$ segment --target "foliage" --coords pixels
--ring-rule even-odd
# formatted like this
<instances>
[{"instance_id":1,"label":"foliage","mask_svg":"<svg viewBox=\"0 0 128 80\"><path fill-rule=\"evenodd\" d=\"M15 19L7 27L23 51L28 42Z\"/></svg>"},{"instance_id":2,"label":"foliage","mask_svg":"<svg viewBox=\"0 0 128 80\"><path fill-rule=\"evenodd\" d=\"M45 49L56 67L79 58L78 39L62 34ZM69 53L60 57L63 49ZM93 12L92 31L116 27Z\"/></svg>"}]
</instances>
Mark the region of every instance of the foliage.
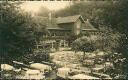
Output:
<instances>
[{"instance_id":1,"label":"foliage","mask_svg":"<svg viewBox=\"0 0 128 80\"><path fill-rule=\"evenodd\" d=\"M16 79L16 77L18 74L16 72L12 71L1 71L1 79Z\"/></svg>"},{"instance_id":2,"label":"foliage","mask_svg":"<svg viewBox=\"0 0 128 80\"><path fill-rule=\"evenodd\" d=\"M128 50L127 46L128 46L127 40L128 34L128 26L127 28L128 22L127 24L128 18L128 13L127 15L128 9L128 1L124 0L112 1L114 0L106 1L108 0L100 1L93 0L93 1L77 2L73 2L67 7L58 11L56 11L56 16L68 16L72 15L81 14L85 20L87 19L91 20L89 21L95 26L93 27L100 28L102 26L106 26L108 27L116 30L120 33L126 34L125 35L121 42L122 49L119 50L122 51L123 54L124 52L126 56L127 54L127 50Z\"/></svg>"},{"instance_id":3,"label":"foliage","mask_svg":"<svg viewBox=\"0 0 128 80\"><path fill-rule=\"evenodd\" d=\"M118 52L119 47L120 49L121 42L120 42L123 36L124 35L120 33L115 30L112 29L107 27L101 27L100 29L100 33L97 35L98 39L95 44L96 48L102 51L106 51L106 52L110 51L111 52Z\"/></svg>"},{"instance_id":4,"label":"foliage","mask_svg":"<svg viewBox=\"0 0 128 80\"><path fill-rule=\"evenodd\" d=\"M50 35L50 33L46 28L46 26L43 22L45 21L39 21L38 17L37 20L34 16L33 21L36 27L35 26L33 31L36 39L37 44L39 44L39 43L43 38L43 36L48 35Z\"/></svg>"},{"instance_id":5,"label":"foliage","mask_svg":"<svg viewBox=\"0 0 128 80\"><path fill-rule=\"evenodd\" d=\"M114 49L115 50L115 48L117 48L118 47L118 52L121 52L123 55L128 58L128 28L127 25L128 25L128 14L127 13L128 12L128 5L127 4L128 4L128 1L127 0L117 0L118 1L110 0L109 2L108 0L104 0L104 1L97 1L97 0L93 0L93 1L85 1L85 2L79 2L77 3L77 2L76 3L74 2L73 5L71 5L68 7L62 10L56 12L56 16L69 16L69 15L81 14L83 16L84 19L89 19L91 23L97 28L100 28L101 24L102 26L106 26L110 28L117 30L117 32L121 33L121 34L124 34L123 37L121 37L121 39L119 41L117 40L118 37L116 37L116 34L114 33L115 36L114 37L112 37L112 35L109 35L109 37L110 39L107 39L107 37L106 37L106 40L105 39L102 39L99 41L99 43L97 43L97 46L100 43L100 41L102 41L102 44L100 45L101 47L100 49L103 49L104 48L104 50L107 50L108 47L109 49ZM103 38L103 36L100 36L101 38ZM117 41L114 41L115 38ZM105 40L105 42L103 42L103 40ZM118 47L118 45L120 45L120 47ZM109 42L106 41L109 40ZM111 42L114 41L114 43ZM103 43L106 43L103 45ZM125 70L125 71L128 71L128 70ZM104 45L106 44L107 46ZM103 34L104 36L105 34ZM113 38L113 40L111 38ZM111 43L113 44L111 45ZM108 36L108 33L107 33ZM117 33L118 36L118 33ZM67 13L67 12L69 12ZM118 43L120 43L118 44ZM117 45L117 47L116 46ZM111 25L111 26L110 25ZM102 46L101 45L102 45ZM104 46L104 47L103 47ZM111 46L112 46L112 47ZM106 48L106 49L105 49ZM117 49L116 49L117 50Z\"/></svg>"},{"instance_id":6,"label":"foliage","mask_svg":"<svg viewBox=\"0 0 128 80\"><path fill-rule=\"evenodd\" d=\"M72 49L77 51L78 49L78 51L89 52L94 51L94 46L93 46L95 41L93 41L95 40L91 38L93 37L89 37L83 36L85 37L82 37L76 40L72 43Z\"/></svg>"},{"instance_id":7,"label":"foliage","mask_svg":"<svg viewBox=\"0 0 128 80\"><path fill-rule=\"evenodd\" d=\"M128 20L127 15L128 17L127 13L128 9L127 7L128 7L127 5L128 1L121 0L117 1L97 1L93 0L95 1L90 1L80 2L76 3L74 2L69 6L56 12L56 16L68 16L73 15L80 14L82 15L84 19L89 19L95 26L96 27L98 28L100 24L106 25L106 26L117 29L118 30L120 31L118 32L122 32L123 30L125 31L128 29L126 28L127 24L126 21ZM113 26L108 26L111 25ZM123 27L120 27L121 26Z\"/></svg>"},{"instance_id":8,"label":"foliage","mask_svg":"<svg viewBox=\"0 0 128 80\"><path fill-rule=\"evenodd\" d=\"M122 55L122 53L111 53L109 54L108 54L104 56L106 59L107 60L109 60L112 64L113 62L114 68L110 68L105 70L104 72L107 74L109 74L112 78L117 79L126 79L127 73L124 71L127 70L127 65L124 64L127 64L127 59L123 57L125 56Z\"/></svg>"},{"instance_id":9,"label":"foliage","mask_svg":"<svg viewBox=\"0 0 128 80\"><path fill-rule=\"evenodd\" d=\"M50 11L48 8L41 6L43 7L40 7L39 11L40 10L37 15L39 16L48 17L50 15L48 15Z\"/></svg>"},{"instance_id":10,"label":"foliage","mask_svg":"<svg viewBox=\"0 0 128 80\"><path fill-rule=\"evenodd\" d=\"M109 28L107 28L103 27L105 28L100 28L100 31L98 35L91 35L87 37L87 36L82 37L78 39L73 42L72 49L75 50L86 52L90 52L94 51L98 49L101 51L106 51L106 52L110 51L110 52L114 51L118 51L116 50L119 49L120 45L120 42L119 44L122 35L119 33Z\"/></svg>"},{"instance_id":11,"label":"foliage","mask_svg":"<svg viewBox=\"0 0 128 80\"><path fill-rule=\"evenodd\" d=\"M6 57L6 59L12 58L12 60L14 56L15 57L14 59L19 56L25 53L32 53L35 43L35 39L33 31L33 25L31 19L32 21L32 18L30 14L26 13L21 10L19 10L21 9L17 6L20 5L14 2L10 3L12 2L1 2L0 5L1 5L0 7L1 11L0 13L1 17L0 24L0 37L1 35L0 42L0 50L2 57Z\"/></svg>"},{"instance_id":12,"label":"foliage","mask_svg":"<svg viewBox=\"0 0 128 80\"><path fill-rule=\"evenodd\" d=\"M78 38L82 37L83 35L83 33L78 34L80 35L75 35L71 34L68 36L66 36L66 40L68 41L68 46L72 47L71 46L73 41L74 41Z\"/></svg>"},{"instance_id":13,"label":"foliage","mask_svg":"<svg viewBox=\"0 0 128 80\"><path fill-rule=\"evenodd\" d=\"M49 52L42 49L41 51L41 49L39 50L34 51L34 53L30 54L26 54L18 58L20 59L17 60L21 61L26 64L29 64L29 62L33 62L32 61L36 63L41 63L39 62L46 61L46 62L50 61Z\"/></svg>"}]
</instances>

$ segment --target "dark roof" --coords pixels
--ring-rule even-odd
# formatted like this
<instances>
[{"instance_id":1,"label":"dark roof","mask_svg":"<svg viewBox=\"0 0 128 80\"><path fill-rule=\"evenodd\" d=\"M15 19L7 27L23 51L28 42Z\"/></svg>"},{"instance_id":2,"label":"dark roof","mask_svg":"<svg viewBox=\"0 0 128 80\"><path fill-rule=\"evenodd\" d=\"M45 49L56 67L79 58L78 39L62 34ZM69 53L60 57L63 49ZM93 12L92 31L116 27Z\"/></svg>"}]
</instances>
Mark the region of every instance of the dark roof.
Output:
<instances>
[{"instance_id":1,"label":"dark roof","mask_svg":"<svg viewBox=\"0 0 128 80\"><path fill-rule=\"evenodd\" d=\"M77 15L73 16L61 17L56 18L56 22L57 24L68 23L72 23L77 21L77 19L79 19L83 22L85 22L81 15Z\"/></svg>"}]
</instances>

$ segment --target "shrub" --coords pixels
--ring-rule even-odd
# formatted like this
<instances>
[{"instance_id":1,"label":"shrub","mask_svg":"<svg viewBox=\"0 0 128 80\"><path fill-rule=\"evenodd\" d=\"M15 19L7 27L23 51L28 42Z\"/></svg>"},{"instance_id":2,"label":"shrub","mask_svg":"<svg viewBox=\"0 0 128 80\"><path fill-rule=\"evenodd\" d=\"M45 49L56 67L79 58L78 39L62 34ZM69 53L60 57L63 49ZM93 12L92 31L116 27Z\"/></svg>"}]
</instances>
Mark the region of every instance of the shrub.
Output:
<instances>
[{"instance_id":1,"label":"shrub","mask_svg":"<svg viewBox=\"0 0 128 80\"><path fill-rule=\"evenodd\" d=\"M43 50L38 50L33 53L31 54L26 54L19 58L18 60L22 62L27 64L32 61L35 62L39 63L43 61L47 61L46 62L50 61L50 57L48 52Z\"/></svg>"},{"instance_id":2,"label":"shrub","mask_svg":"<svg viewBox=\"0 0 128 80\"><path fill-rule=\"evenodd\" d=\"M94 51L95 49L94 44L96 40L97 37L96 36L92 36L88 37L84 36L80 38L75 40L72 44L72 49L76 51L90 52Z\"/></svg>"},{"instance_id":3,"label":"shrub","mask_svg":"<svg viewBox=\"0 0 128 80\"><path fill-rule=\"evenodd\" d=\"M34 18L28 13L20 11L22 10L20 9L18 4L19 4L21 3L9 2L1 2L0 5L1 13L0 11L1 16L0 25L0 37L1 35L0 42L0 56L2 56L5 60L3 61L11 62L9 61L15 59L19 56L21 56L28 52L31 53L33 52L33 49L35 45L35 37L33 31L33 24L34 26L32 19ZM8 61L6 60L7 58L8 60Z\"/></svg>"},{"instance_id":4,"label":"shrub","mask_svg":"<svg viewBox=\"0 0 128 80\"><path fill-rule=\"evenodd\" d=\"M72 44L72 48L76 53L76 51L80 51L84 52L83 59L84 61L85 53L86 52L92 52L96 50L95 46L94 45L97 39L97 37L92 35L93 36L88 37L84 36L80 38L75 40Z\"/></svg>"},{"instance_id":5,"label":"shrub","mask_svg":"<svg viewBox=\"0 0 128 80\"><path fill-rule=\"evenodd\" d=\"M113 30L113 29L105 27L99 28L100 30L100 32L97 36L98 38L95 44L95 47L101 51L102 51L109 52L107 51L112 52L118 52L116 51L120 48L121 42L120 42L123 35L122 34L118 32Z\"/></svg>"},{"instance_id":6,"label":"shrub","mask_svg":"<svg viewBox=\"0 0 128 80\"><path fill-rule=\"evenodd\" d=\"M120 41L122 36L123 35L109 28L103 27L104 28L100 28L99 34L95 35L91 35L87 37L88 36L84 36L75 40L72 45L72 49L76 51L90 52L94 51L98 49L98 50L107 52L110 51L117 51L115 50L119 49L120 45L121 45Z\"/></svg>"},{"instance_id":7,"label":"shrub","mask_svg":"<svg viewBox=\"0 0 128 80\"><path fill-rule=\"evenodd\" d=\"M84 36L77 39L72 43L72 48L76 53L76 51L80 51L84 52L83 59L85 55L85 52L92 52L97 50L101 51L110 52L118 52L116 51L120 48L121 42L120 43L122 36L122 34L118 33L118 32L111 29L112 28L102 27L104 28L100 28L99 32L100 33L96 35Z\"/></svg>"}]
</instances>

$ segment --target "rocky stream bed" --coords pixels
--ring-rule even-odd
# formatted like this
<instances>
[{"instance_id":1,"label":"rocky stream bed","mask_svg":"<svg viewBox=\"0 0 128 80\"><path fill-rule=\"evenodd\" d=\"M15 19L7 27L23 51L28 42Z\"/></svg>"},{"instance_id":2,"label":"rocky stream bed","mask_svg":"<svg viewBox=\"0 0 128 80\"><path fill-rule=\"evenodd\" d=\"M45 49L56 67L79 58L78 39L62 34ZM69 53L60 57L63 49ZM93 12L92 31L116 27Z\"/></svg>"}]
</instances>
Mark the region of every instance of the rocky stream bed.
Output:
<instances>
[{"instance_id":1,"label":"rocky stream bed","mask_svg":"<svg viewBox=\"0 0 128 80\"><path fill-rule=\"evenodd\" d=\"M102 78L106 79L110 79L112 78L108 75L103 73L104 70L108 68L112 68L113 66L113 64L109 62L106 62L102 63L102 57L101 59L99 58L106 54L103 53L103 52L97 54L93 54L87 53L84 61L82 63L81 60L82 52L75 53L72 51L58 51L60 52L55 52L50 54L50 55L52 62L53 65L49 65L41 63L33 63L29 65L27 66L29 67L24 67L16 69L15 67L7 64L3 64L1 67L1 69L4 69L1 72L4 77L7 78L25 79L62 79L60 78L65 79L100 79L98 78L102 79ZM96 58L100 59L96 64Z\"/></svg>"}]
</instances>

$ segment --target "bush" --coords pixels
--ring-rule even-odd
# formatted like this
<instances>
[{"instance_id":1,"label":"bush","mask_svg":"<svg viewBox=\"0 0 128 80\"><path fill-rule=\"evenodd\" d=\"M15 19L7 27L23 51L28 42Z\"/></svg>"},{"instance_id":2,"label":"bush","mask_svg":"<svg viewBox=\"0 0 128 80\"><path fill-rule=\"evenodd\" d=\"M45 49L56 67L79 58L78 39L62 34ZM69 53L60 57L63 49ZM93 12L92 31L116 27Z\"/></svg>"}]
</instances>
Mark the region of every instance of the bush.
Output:
<instances>
[{"instance_id":1,"label":"bush","mask_svg":"<svg viewBox=\"0 0 128 80\"><path fill-rule=\"evenodd\" d=\"M18 59L20 61L26 64L27 64L32 61L38 63L43 62L41 61L46 61L46 62L50 61L50 57L48 52L43 50L38 50L33 53L31 54L26 54Z\"/></svg>"},{"instance_id":2,"label":"bush","mask_svg":"<svg viewBox=\"0 0 128 80\"><path fill-rule=\"evenodd\" d=\"M95 43L97 36L92 36L88 37L84 36L80 38L75 40L72 44L72 49L76 51L90 52L95 51L94 43Z\"/></svg>"},{"instance_id":3,"label":"bush","mask_svg":"<svg viewBox=\"0 0 128 80\"><path fill-rule=\"evenodd\" d=\"M103 28L100 28L100 32L97 36L98 38L95 44L95 47L101 51L109 52L107 51L112 52L117 52L117 51L120 47L121 43L121 39L123 35L122 34L118 32L113 30L113 29L105 27L101 27Z\"/></svg>"},{"instance_id":4,"label":"bush","mask_svg":"<svg viewBox=\"0 0 128 80\"><path fill-rule=\"evenodd\" d=\"M98 50L108 52L108 51L110 52L115 51L120 48L121 43L120 42L122 36L123 35L109 28L103 27L104 28L100 28L99 34L95 35L91 35L87 37L88 36L84 36L75 40L72 45L72 49L76 51L91 52L92 52L98 49Z\"/></svg>"},{"instance_id":5,"label":"bush","mask_svg":"<svg viewBox=\"0 0 128 80\"><path fill-rule=\"evenodd\" d=\"M113 63L114 67L113 65L113 68L109 68L104 71L105 74L109 74L112 78L117 79L126 79L127 73L125 72L127 69L127 65L126 67L127 62L127 58L123 58L125 57L121 54L123 53L111 53L104 56L108 61L109 59L109 62ZM122 76L124 77L121 77Z\"/></svg>"}]
</instances>

